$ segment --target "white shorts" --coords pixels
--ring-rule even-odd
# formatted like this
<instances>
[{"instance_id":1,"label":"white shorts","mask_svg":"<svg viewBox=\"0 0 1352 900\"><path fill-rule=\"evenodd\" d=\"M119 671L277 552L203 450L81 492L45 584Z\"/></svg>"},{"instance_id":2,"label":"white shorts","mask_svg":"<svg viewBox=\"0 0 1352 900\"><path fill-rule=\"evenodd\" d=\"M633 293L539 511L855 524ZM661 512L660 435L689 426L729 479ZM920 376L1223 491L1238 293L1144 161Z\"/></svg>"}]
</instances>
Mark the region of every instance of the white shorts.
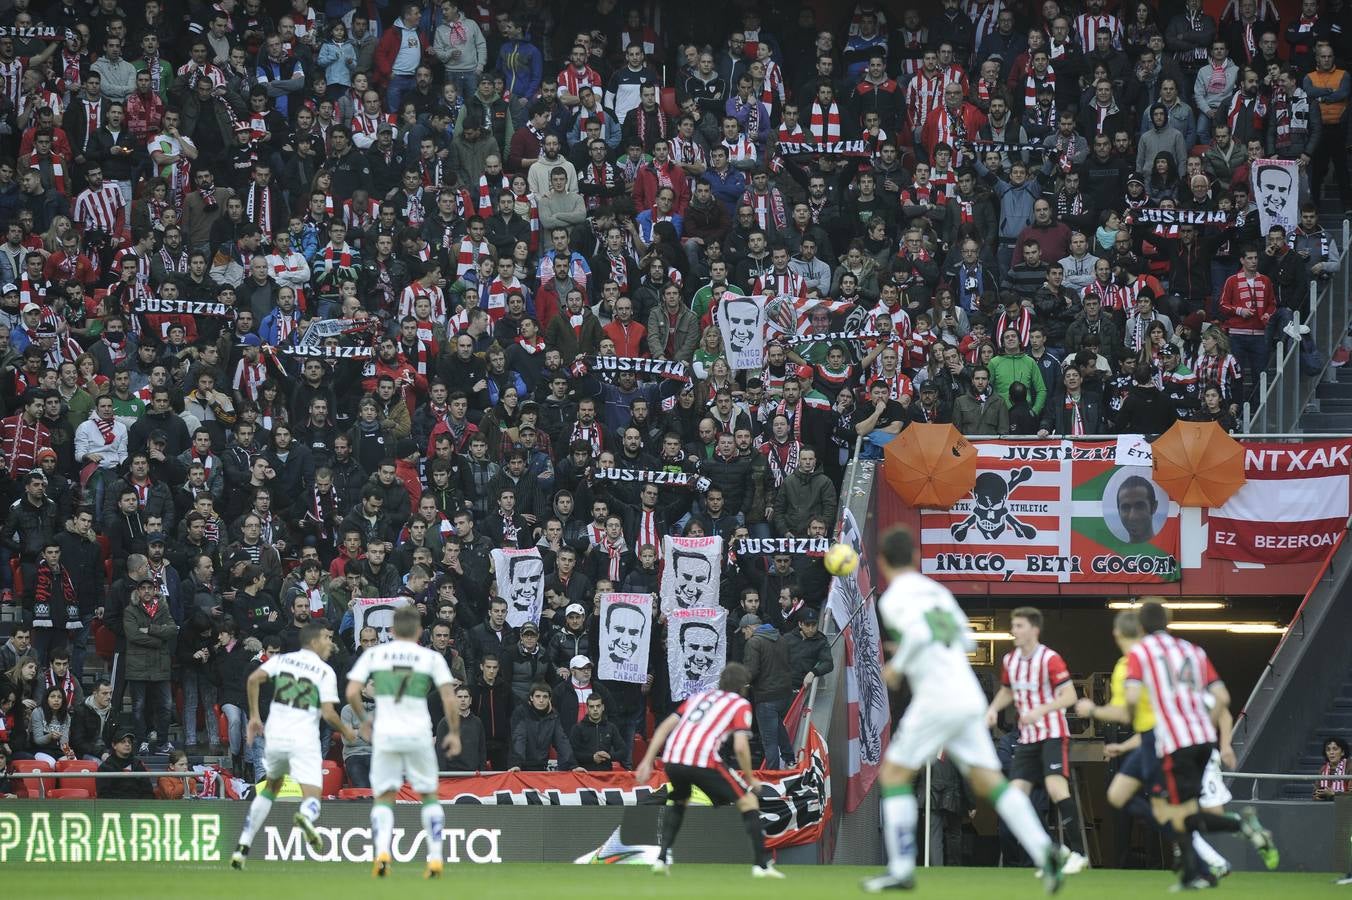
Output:
<instances>
[{"instance_id":1,"label":"white shorts","mask_svg":"<svg viewBox=\"0 0 1352 900\"><path fill-rule=\"evenodd\" d=\"M935 709L913 703L903 716L885 754L886 761L917 771L944 751L964 775L974 767L1000 772L1000 765L992 740L983 720L984 710Z\"/></svg>"},{"instance_id":2,"label":"white shorts","mask_svg":"<svg viewBox=\"0 0 1352 900\"><path fill-rule=\"evenodd\" d=\"M393 747L381 741L374 744L371 757L370 776L371 789L375 795L397 791L406 779L414 791L425 794L435 794L438 784L438 764L431 736L425 740L419 739L415 742L393 742Z\"/></svg>"},{"instance_id":3,"label":"white shorts","mask_svg":"<svg viewBox=\"0 0 1352 900\"><path fill-rule=\"evenodd\" d=\"M293 746L279 745L274 741L270 741L265 744L264 755L264 767L268 779L276 779L288 774L299 784L319 788L323 783L322 760L317 740L304 746Z\"/></svg>"},{"instance_id":4,"label":"white shorts","mask_svg":"<svg viewBox=\"0 0 1352 900\"><path fill-rule=\"evenodd\" d=\"M1218 750L1213 749L1203 774L1201 792L1198 803L1201 808L1206 809L1222 807L1232 801L1232 795L1223 781L1220 755Z\"/></svg>"}]
</instances>

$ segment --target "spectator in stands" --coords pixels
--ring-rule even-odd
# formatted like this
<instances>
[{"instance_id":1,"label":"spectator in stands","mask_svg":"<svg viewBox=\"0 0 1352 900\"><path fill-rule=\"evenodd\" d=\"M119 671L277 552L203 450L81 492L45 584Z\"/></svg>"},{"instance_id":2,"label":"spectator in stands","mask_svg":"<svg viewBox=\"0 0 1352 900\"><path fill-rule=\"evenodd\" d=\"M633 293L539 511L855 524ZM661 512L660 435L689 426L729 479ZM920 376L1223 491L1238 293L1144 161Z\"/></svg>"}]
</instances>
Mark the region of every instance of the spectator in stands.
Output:
<instances>
[{"instance_id":1,"label":"spectator in stands","mask_svg":"<svg viewBox=\"0 0 1352 900\"><path fill-rule=\"evenodd\" d=\"M586 716L572 728L571 740L575 758L581 768L592 771L610 771L616 763L625 769L631 768L632 741L626 745L619 729L606 717L607 701L599 694L593 694L586 699Z\"/></svg>"},{"instance_id":2,"label":"spectator in stands","mask_svg":"<svg viewBox=\"0 0 1352 900\"><path fill-rule=\"evenodd\" d=\"M783 639L786 644L792 682L806 688L815 680L831 672L834 666L829 644L819 627L819 612L811 606L805 606L797 614L797 629L786 634Z\"/></svg>"},{"instance_id":3,"label":"spectator in stands","mask_svg":"<svg viewBox=\"0 0 1352 900\"><path fill-rule=\"evenodd\" d=\"M438 751L438 768L443 771L468 772L477 772L484 769L488 758L484 723L473 711L473 699L471 689L463 683L456 686L455 693L460 715L459 724L462 751L456 757L447 757ZM444 718L437 724L436 735L438 747L449 729L449 723Z\"/></svg>"},{"instance_id":4,"label":"spectator in stands","mask_svg":"<svg viewBox=\"0 0 1352 900\"><path fill-rule=\"evenodd\" d=\"M344 722L357 731L357 741L343 741L343 764L346 783L355 788L370 788L370 768L372 748L370 741L362 737L357 727L358 718L356 711L345 703L340 714ZM361 695L364 713L368 719L374 714L375 701L371 682L362 687Z\"/></svg>"},{"instance_id":5,"label":"spectator in stands","mask_svg":"<svg viewBox=\"0 0 1352 900\"><path fill-rule=\"evenodd\" d=\"M1342 738L1330 737L1324 743L1324 751L1325 761L1319 773L1323 777L1316 783L1313 793L1313 799L1324 801L1333 800L1337 795L1346 793L1348 782L1332 776L1343 776L1348 774L1349 763L1348 759L1349 753L1347 744Z\"/></svg>"},{"instance_id":6,"label":"spectator in stands","mask_svg":"<svg viewBox=\"0 0 1352 900\"><path fill-rule=\"evenodd\" d=\"M118 731L111 746L111 751L99 766L99 773L144 773L148 771L144 763L135 754L137 731L127 727ZM102 779L99 783L99 799L116 799L129 800L150 799L154 797L152 779L126 777Z\"/></svg>"},{"instance_id":7,"label":"spectator in stands","mask_svg":"<svg viewBox=\"0 0 1352 900\"><path fill-rule=\"evenodd\" d=\"M957 398L952 409L953 424L963 435L1003 435L1009 433L1009 408L1005 400L992 389L989 367L978 365L971 370L971 384L968 392Z\"/></svg>"},{"instance_id":8,"label":"spectator in stands","mask_svg":"<svg viewBox=\"0 0 1352 900\"><path fill-rule=\"evenodd\" d=\"M508 767L512 743L512 721L513 697L510 685L501 671L500 658L494 653L490 652L478 658L479 674L471 689L473 711L483 723L487 756L493 770L503 770Z\"/></svg>"},{"instance_id":9,"label":"spectator in stands","mask_svg":"<svg viewBox=\"0 0 1352 900\"><path fill-rule=\"evenodd\" d=\"M100 676L95 681L93 689L88 697L73 710L70 733L70 746L76 757L100 763L110 752L117 727L116 716L112 707L112 686L106 677ZM213 715L208 709L208 715Z\"/></svg>"},{"instance_id":10,"label":"spectator in stands","mask_svg":"<svg viewBox=\"0 0 1352 900\"><path fill-rule=\"evenodd\" d=\"M750 673L756 725L764 754L764 768L775 770L786 764L791 766L795 761L791 741L784 726L783 719L791 704L796 685L793 679L788 654L788 645L774 624L767 623L756 626L747 643L743 661Z\"/></svg>"},{"instance_id":11,"label":"spectator in stands","mask_svg":"<svg viewBox=\"0 0 1352 900\"><path fill-rule=\"evenodd\" d=\"M537 683L531 687L528 703L518 708L512 718L510 762L509 771L545 771L550 753L554 752L558 770L563 771L575 768L571 745L559 715L553 708L549 686L544 683Z\"/></svg>"},{"instance_id":12,"label":"spectator in stands","mask_svg":"<svg viewBox=\"0 0 1352 900\"><path fill-rule=\"evenodd\" d=\"M160 585L147 577L137 583L133 604L128 606L123 616L123 626L128 640L128 658L127 679L131 689L133 706L132 719L140 738L142 753L149 752L149 734L153 730L160 742L157 752L166 753L173 749L168 734L173 708L170 685L171 665L171 650L179 630L160 591ZM148 722L146 704L151 704Z\"/></svg>"}]
</instances>

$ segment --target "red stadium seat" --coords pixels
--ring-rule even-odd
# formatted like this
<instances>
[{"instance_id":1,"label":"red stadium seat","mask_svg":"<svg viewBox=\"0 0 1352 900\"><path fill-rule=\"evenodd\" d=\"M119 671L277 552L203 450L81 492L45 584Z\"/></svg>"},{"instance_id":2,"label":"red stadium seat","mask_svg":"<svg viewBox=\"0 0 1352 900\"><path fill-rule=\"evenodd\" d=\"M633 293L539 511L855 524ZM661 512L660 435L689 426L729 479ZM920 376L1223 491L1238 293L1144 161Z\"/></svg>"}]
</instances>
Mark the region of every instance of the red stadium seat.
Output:
<instances>
[{"instance_id":1,"label":"red stadium seat","mask_svg":"<svg viewBox=\"0 0 1352 900\"><path fill-rule=\"evenodd\" d=\"M82 788L59 788L49 791L45 799L85 800L92 798L89 790Z\"/></svg>"},{"instance_id":2,"label":"red stadium seat","mask_svg":"<svg viewBox=\"0 0 1352 900\"><path fill-rule=\"evenodd\" d=\"M22 778L14 779L17 797L35 799L45 796L49 788L53 786L51 779L43 778ZM13 773L52 773L52 768L48 763L37 760L14 760L11 765Z\"/></svg>"},{"instance_id":3,"label":"red stadium seat","mask_svg":"<svg viewBox=\"0 0 1352 900\"><path fill-rule=\"evenodd\" d=\"M343 786L345 776L343 768L340 763L330 760L323 760L322 765L322 793L325 798L331 798L336 797Z\"/></svg>"},{"instance_id":4,"label":"red stadium seat","mask_svg":"<svg viewBox=\"0 0 1352 900\"><path fill-rule=\"evenodd\" d=\"M56 782L61 786L57 789L81 790L85 791L89 797L97 797L97 780L93 777L71 777L63 774ZM57 761L56 768L57 773L92 773L97 771L98 764L88 760L78 759L63 759ZM48 797L53 796L54 791L48 791Z\"/></svg>"},{"instance_id":5,"label":"red stadium seat","mask_svg":"<svg viewBox=\"0 0 1352 900\"><path fill-rule=\"evenodd\" d=\"M675 118L680 115L681 111L677 99L677 93L675 87L660 87L659 105L662 110L668 117Z\"/></svg>"},{"instance_id":6,"label":"red stadium seat","mask_svg":"<svg viewBox=\"0 0 1352 900\"><path fill-rule=\"evenodd\" d=\"M373 796L370 788L343 788L338 791L337 796L339 800L348 800L369 799Z\"/></svg>"}]
</instances>

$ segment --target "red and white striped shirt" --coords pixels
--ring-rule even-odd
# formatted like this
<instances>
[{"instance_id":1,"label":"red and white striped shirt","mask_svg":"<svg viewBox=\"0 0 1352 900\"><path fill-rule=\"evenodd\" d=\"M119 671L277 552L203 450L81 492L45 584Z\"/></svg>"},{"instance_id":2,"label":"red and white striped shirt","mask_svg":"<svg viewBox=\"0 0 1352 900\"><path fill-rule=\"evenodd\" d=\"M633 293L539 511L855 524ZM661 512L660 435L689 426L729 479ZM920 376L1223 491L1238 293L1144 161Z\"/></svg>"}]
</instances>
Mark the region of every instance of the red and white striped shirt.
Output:
<instances>
[{"instance_id":1,"label":"red and white striped shirt","mask_svg":"<svg viewBox=\"0 0 1352 900\"><path fill-rule=\"evenodd\" d=\"M725 768L720 756L721 749L729 736L738 731L752 731L753 717L751 704L739 694L715 689L689 697L679 708L681 720L668 739L662 757L665 763L716 769Z\"/></svg>"},{"instance_id":2,"label":"red and white striped shirt","mask_svg":"<svg viewBox=\"0 0 1352 900\"><path fill-rule=\"evenodd\" d=\"M443 320L446 316L446 305L443 290L438 286L424 287L419 281L415 280L405 287L400 297L398 314L401 319L406 316L415 314L415 307L418 297L427 297L430 303L432 319Z\"/></svg>"},{"instance_id":3,"label":"red and white striped shirt","mask_svg":"<svg viewBox=\"0 0 1352 900\"><path fill-rule=\"evenodd\" d=\"M906 86L906 100L909 122L913 128L922 128L929 113L941 105L943 91L946 81L943 73L937 73L931 78L922 69Z\"/></svg>"},{"instance_id":4,"label":"red and white striped shirt","mask_svg":"<svg viewBox=\"0 0 1352 900\"><path fill-rule=\"evenodd\" d=\"M85 190L77 198L74 206L73 215L74 221L84 230L98 229L111 236L119 232L122 221L124 207L120 190L113 184L105 183L96 191L91 188Z\"/></svg>"},{"instance_id":5,"label":"red and white striped shirt","mask_svg":"<svg viewBox=\"0 0 1352 900\"><path fill-rule=\"evenodd\" d=\"M1002 662L1001 683L1012 691L1016 708L1021 716L1039 706L1053 702L1058 688L1070 680L1070 675L1061 655L1039 643L1027 657L1016 649L1006 654ZM1069 733L1064 710L1055 710L1031 725L1020 725L1019 744L1029 744L1051 739L1068 738Z\"/></svg>"},{"instance_id":6,"label":"red and white striped shirt","mask_svg":"<svg viewBox=\"0 0 1352 900\"><path fill-rule=\"evenodd\" d=\"M1143 637L1127 655L1127 682L1139 684L1148 692L1156 716L1155 739L1157 756L1163 757L1187 747L1215 743L1218 738L1207 701L1208 688L1221 680L1205 651L1193 644L1165 632L1156 632Z\"/></svg>"},{"instance_id":7,"label":"red and white striped shirt","mask_svg":"<svg viewBox=\"0 0 1352 900\"><path fill-rule=\"evenodd\" d=\"M1082 52L1091 54L1096 48L1096 33L1101 28L1107 28L1111 34L1111 44L1114 49L1121 49L1123 28L1119 20L1111 14L1103 14L1095 15L1088 13L1083 13L1075 19L1075 31L1080 40Z\"/></svg>"}]
</instances>

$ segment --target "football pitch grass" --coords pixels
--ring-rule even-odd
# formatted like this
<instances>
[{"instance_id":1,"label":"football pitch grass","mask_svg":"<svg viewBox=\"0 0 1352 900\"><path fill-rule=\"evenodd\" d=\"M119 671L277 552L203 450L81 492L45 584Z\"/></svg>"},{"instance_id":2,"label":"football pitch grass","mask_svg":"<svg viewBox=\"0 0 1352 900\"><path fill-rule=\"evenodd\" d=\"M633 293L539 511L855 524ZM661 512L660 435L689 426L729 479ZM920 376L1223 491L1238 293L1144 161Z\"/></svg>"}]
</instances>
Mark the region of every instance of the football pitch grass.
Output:
<instances>
[{"instance_id":1,"label":"football pitch grass","mask_svg":"<svg viewBox=\"0 0 1352 900\"><path fill-rule=\"evenodd\" d=\"M111 900L184 897L193 900L239 900L243 898L287 898L291 900L371 900L375 898L461 897L467 900L533 900L671 898L694 900L773 898L777 900L820 900L863 895L858 886L860 878L880 872L880 868L837 866L785 866L785 881L751 880L748 866L677 864L667 878L651 875L646 866L553 864L447 865L441 881L423 881L421 861L397 864L389 881L373 882L368 864L252 862L244 873L231 871L227 865L162 864L7 865L3 867L4 896ZM964 868L920 870L914 895L944 900L1031 899L1046 896L1029 869ZM1332 873L1234 873L1223 881L1216 896L1270 900L1289 898L1352 897L1352 887L1334 887ZM1093 900L1132 900L1166 894L1175 877L1164 871L1095 870L1069 877L1059 897Z\"/></svg>"}]
</instances>

